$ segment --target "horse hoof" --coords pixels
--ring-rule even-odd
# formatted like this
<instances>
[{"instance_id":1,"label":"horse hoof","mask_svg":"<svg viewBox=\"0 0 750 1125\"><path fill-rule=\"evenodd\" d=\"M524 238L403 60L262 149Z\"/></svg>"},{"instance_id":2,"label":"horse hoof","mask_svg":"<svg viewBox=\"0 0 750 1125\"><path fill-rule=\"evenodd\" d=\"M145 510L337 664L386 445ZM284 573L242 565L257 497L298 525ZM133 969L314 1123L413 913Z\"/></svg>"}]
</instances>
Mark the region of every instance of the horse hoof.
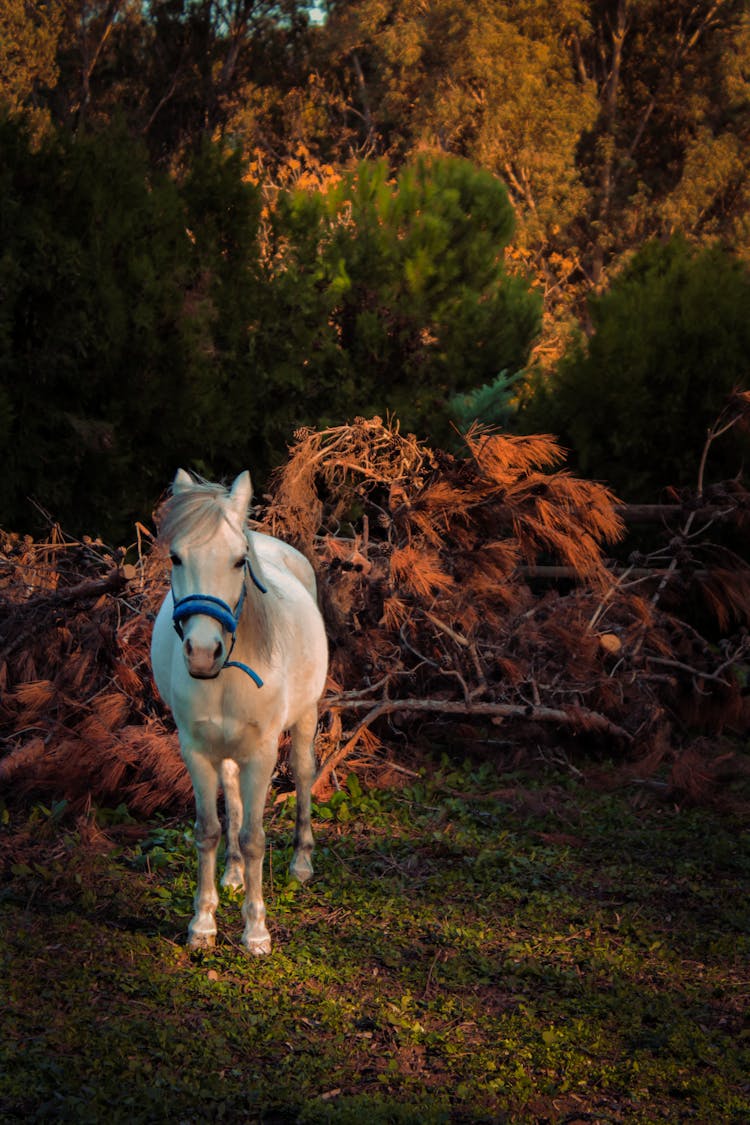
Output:
<instances>
[{"instance_id":1,"label":"horse hoof","mask_svg":"<svg viewBox=\"0 0 750 1125\"><path fill-rule=\"evenodd\" d=\"M290 865L289 874L303 884L309 881L313 874L313 867L311 861L305 857L295 857Z\"/></svg>"},{"instance_id":2,"label":"horse hoof","mask_svg":"<svg viewBox=\"0 0 750 1125\"><path fill-rule=\"evenodd\" d=\"M206 950L214 948L215 944L216 935L208 933L203 934L195 933L189 933L187 942L188 948L192 950Z\"/></svg>"},{"instance_id":3,"label":"horse hoof","mask_svg":"<svg viewBox=\"0 0 750 1125\"><path fill-rule=\"evenodd\" d=\"M271 940L270 935L265 937L255 938L248 938L243 935L242 944L249 955L256 957L263 956L270 953L271 949Z\"/></svg>"}]
</instances>

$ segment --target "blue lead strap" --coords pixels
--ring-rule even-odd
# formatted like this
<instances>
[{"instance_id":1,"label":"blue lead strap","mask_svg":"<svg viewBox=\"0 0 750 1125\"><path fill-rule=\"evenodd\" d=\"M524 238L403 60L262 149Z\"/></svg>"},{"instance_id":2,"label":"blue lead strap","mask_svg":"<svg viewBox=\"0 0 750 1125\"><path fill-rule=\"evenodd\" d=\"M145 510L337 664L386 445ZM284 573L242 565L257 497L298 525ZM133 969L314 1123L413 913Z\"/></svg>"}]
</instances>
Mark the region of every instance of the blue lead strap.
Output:
<instances>
[{"instance_id":1,"label":"blue lead strap","mask_svg":"<svg viewBox=\"0 0 750 1125\"><path fill-rule=\"evenodd\" d=\"M263 687L263 681L257 673L249 666L241 662L227 660L223 666L223 668L229 668L234 667L242 670L254 681L258 688Z\"/></svg>"}]
</instances>

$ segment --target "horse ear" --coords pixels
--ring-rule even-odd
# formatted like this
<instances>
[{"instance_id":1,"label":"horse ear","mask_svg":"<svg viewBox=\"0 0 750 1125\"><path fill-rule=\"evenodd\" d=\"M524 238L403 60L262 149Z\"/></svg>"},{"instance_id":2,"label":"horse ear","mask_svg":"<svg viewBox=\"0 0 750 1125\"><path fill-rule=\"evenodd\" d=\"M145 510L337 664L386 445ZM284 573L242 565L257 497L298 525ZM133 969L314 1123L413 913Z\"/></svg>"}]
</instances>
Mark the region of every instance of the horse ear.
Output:
<instances>
[{"instance_id":1,"label":"horse ear","mask_svg":"<svg viewBox=\"0 0 750 1125\"><path fill-rule=\"evenodd\" d=\"M230 491L229 499L232 506L241 520L245 521L252 496L252 484L249 472L245 470L237 476Z\"/></svg>"},{"instance_id":2,"label":"horse ear","mask_svg":"<svg viewBox=\"0 0 750 1125\"><path fill-rule=\"evenodd\" d=\"M172 484L172 494L176 495L182 492L186 489L192 487L193 483L192 478L185 470L178 468Z\"/></svg>"}]
</instances>

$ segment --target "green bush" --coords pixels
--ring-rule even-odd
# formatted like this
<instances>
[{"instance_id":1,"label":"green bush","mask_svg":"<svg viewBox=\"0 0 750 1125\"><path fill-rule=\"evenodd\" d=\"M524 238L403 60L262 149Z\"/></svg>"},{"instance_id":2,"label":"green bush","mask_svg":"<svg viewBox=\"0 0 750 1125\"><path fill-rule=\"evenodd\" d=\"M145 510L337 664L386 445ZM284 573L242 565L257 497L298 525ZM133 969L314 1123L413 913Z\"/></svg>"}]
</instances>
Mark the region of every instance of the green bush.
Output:
<instances>
[{"instance_id":1,"label":"green bush","mask_svg":"<svg viewBox=\"0 0 750 1125\"><path fill-rule=\"evenodd\" d=\"M593 333L589 340L578 340L562 361L555 377L538 387L523 411L520 426L525 432L544 431L554 432L572 451L572 462L583 475L608 481L627 500L655 500L663 486L693 486L708 430L734 388L750 386L750 274L745 265L719 246L694 253L680 237L664 243L654 241L642 247L607 292L589 301ZM732 433L713 447L708 469L710 479L728 478L738 472L749 449L746 439Z\"/></svg>"},{"instance_id":2,"label":"green bush","mask_svg":"<svg viewBox=\"0 0 750 1125\"><path fill-rule=\"evenodd\" d=\"M500 371L492 382L470 391L454 395L448 404L450 416L460 433L467 433L474 423L506 429L511 428L511 421L517 409L517 384L523 380L525 373L520 371L511 376L507 371Z\"/></svg>"},{"instance_id":3,"label":"green bush","mask_svg":"<svg viewBox=\"0 0 750 1125\"><path fill-rule=\"evenodd\" d=\"M282 315L283 341L273 320L261 325L255 346L265 352L265 379L270 396L286 388L303 394L314 421L337 424L357 414L393 413L405 429L412 429L438 444L450 434L450 399L494 379L501 368L516 371L525 364L540 323L540 300L523 279L507 274L501 254L512 236L515 221L505 188L495 177L458 158L419 157L390 180L385 163L364 162L327 193L296 191L282 198L276 220L271 292ZM292 418L283 419L287 438Z\"/></svg>"}]
</instances>

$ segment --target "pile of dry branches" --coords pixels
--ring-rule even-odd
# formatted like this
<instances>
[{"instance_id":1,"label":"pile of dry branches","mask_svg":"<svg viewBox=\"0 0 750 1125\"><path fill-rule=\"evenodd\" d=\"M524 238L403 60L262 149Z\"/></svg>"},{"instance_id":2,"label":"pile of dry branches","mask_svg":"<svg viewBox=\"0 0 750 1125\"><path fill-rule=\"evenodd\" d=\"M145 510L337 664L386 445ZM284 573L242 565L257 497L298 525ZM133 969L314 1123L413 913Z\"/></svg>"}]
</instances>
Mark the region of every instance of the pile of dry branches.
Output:
<instances>
[{"instance_id":1,"label":"pile of dry branches","mask_svg":"<svg viewBox=\"0 0 750 1125\"><path fill-rule=\"evenodd\" d=\"M701 561L700 582L727 635L731 625L739 631L713 647L686 619L660 609L663 597L686 579L687 569L658 552L616 572L603 553L625 534L616 498L601 485L577 479L560 470L561 452L550 437L510 437L476 430L467 436L467 456L458 458L434 451L375 419L321 432L303 431L276 481L263 526L300 547L316 564L332 649L332 693L325 702L331 716L331 748L322 765L322 780L366 738L376 720L393 713L448 743L452 735L437 725L469 717L475 736L488 739L488 727L504 724L527 754L548 740L604 745L607 755L671 759L684 783L689 731L747 730L750 711L742 687L748 648L745 627L750 609L750 569L737 557L715 549L713 566ZM737 493L730 509L738 519L747 516L746 495ZM669 535L672 548L687 556L690 537ZM567 578L564 591L537 578L551 575ZM689 533L694 525L694 508L687 516ZM706 770L690 782L699 788Z\"/></svg>"},{"instance_id":2,"label":"pile of dry branches","mask_svg":"<svg viewBox=\"0 0 750 1125\"><path fill-rule=\"evenodd\" d=\"M72 541L55 526L47 542L34 542L30 538L0 533L0 787L10 795L67 799L78 811L92 804L113 808L124 802L134 812L145 815L165 806L186 807L192 794L171 723L155 696L149 664L151 622L163 593L163 561L140 550L143 536L150 538L147 529L138 527L137 564L125 563L126 551L111 552L98 541Z\"/></svg>"},{"instance_id":3,"label":"pile of dry branches","mask_svg":"<svg viewBox=\"0 0 750 1125\"><path fill-rule=\"evenodd\" d=\"M392 756L417 737L461 747L471 740L517 747L517 760L548 746L596 748L608 757L670 763L674 782L693 795L704 789L712 768L699 737L748 730L750 710L745 692L750 570L740 557L706 543L706 523L729 515L738 527L748 515L747 495L736 485L711 499L703 488L696 504L675 505L680 524L655 551L618 568L605 556L625 534L617 499L605 488L561 471L562 454L550 437L509 437L477 430L468 435L464 457L437 452L377 418L318 432L303 430L274 481L258 527L297 545L314 563L331 646L331 677L322 708L317 793L336 781L336 769ZM5 535L0 544L0 783L10 792L62 795L74 804L127 805L137 814L190 804L190 786L180 760L172 724L155 695L148 662L151 622L167 583L165 562L142 545L146 530L140 527L134 565L97 543L73 543L57 533L45 544ZM674 613L676 591L689 603L697 583L719 620L712 638L684 613Z\"/></svg>"}]
</instances>

